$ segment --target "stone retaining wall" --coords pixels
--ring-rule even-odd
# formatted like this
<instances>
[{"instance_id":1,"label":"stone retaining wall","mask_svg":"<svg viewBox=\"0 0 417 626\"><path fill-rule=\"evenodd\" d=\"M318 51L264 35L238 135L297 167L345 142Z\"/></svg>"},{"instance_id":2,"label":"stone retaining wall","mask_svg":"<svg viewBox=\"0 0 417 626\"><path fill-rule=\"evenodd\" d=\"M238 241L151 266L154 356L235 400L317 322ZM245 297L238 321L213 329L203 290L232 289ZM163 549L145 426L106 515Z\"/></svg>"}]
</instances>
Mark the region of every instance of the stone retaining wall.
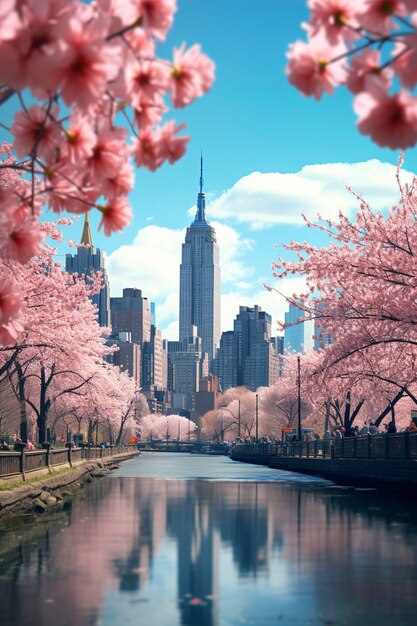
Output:
<instances>
[{"instance_id":1,"label":"stone retaining wall","mask_svg":"<svg viewBox=\"0 0 417 626\"><path fill-rule=\"evenodd\" d=\"M320 459L280 457L269 455L237 453L232 452L231 456L232 460L268 466L272 468L279 469L313 475L328 479L340 484L383 488L406 491L416 492L417 484L417 460L362 459Z\"/></svg>"},{"instance_id":2,"label":"stone retaining wall","mask_svg":"<svg viewBox=\"0 0 417 626\"><path fill-rule=\"evenodd\" d=\"M4 521L11 516L43 513L47 510L62 510L69 499L85 484L91 482L96 478L104 476L120 462L138 456L140 452L136 451L118 455L107 459L88 461L79 461L76 467L68 468L65 472L55 476L44 476L42 469L38 481L30 484L22 484L8 491L0 491L0 523Z\"/></svg>"}]
</instances>

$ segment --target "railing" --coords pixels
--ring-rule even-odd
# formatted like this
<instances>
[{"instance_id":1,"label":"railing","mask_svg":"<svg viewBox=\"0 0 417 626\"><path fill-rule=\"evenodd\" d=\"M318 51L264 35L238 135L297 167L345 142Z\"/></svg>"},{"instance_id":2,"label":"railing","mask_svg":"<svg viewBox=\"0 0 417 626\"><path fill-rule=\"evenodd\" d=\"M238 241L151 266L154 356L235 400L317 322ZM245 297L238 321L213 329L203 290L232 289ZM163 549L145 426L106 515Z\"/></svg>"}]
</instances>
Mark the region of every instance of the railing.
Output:
<instances>
[{"instance_id":1,"label":"railing","mask_svg":"<svg viewBox=\"0 0 417 626\"><path fill-rule=\"evenodd\" d=\"M42 469L48 469L61 465L68 465L73 466L73 464L83 460L98 460L104 458L106 459L137 450L136 445L130 445L126 446L117 446L106 448L72 448L68 447L55 449L51 448L47 449L30 451L0 451L0 479L22 475L24 478L26 473L33 472Z\"/></svg>"},{"instance_id":2,"label":"railing","mask_svg":"<svg viewBox=\"0 0 417 626\"><path fill-rule=\"evenodd\" d=\"M403 432L392 434L369 434L352 437L346 437L338 439L288 442L280 442L275 444L263 443L238 444L233 447L235 451L250 454L284 457L314 458L367 459L417 459L417 432Z\"/></svg>"}]
</instances>

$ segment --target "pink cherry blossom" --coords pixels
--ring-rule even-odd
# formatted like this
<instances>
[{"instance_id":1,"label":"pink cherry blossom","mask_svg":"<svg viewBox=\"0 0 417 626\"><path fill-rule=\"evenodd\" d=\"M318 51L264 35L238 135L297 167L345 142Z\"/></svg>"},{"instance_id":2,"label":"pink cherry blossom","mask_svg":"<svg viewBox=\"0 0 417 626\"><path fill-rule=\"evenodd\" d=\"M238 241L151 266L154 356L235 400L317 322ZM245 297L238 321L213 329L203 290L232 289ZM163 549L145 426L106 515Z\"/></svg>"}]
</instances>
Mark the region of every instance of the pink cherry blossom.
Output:
<instances>
[{"instance_id":1,"label":"pink cherry blossom","mask_svg":"<svg viewBox=\"0 0 417 626\"><path fill-rule=\"evenodd\" d=\"M61 37L58 59L62 67L62 95L64 102L68 105L75 103L82 107L86 107L102 96L107 86L108 82L116 78L120 69L121 57L119 48L105 42L109 26L109 19L102 15L85 23L82 19L75 19L72 15L56 27L56 34Z\"/></svg>"},{"instance_id":2,"label":"pink cherry blossom","mask_svg":"<svg viewBox=\"0 0 417 626\"><path fill-rule=\"evenodd\" d=\"M135 122L140 129L142 129L148 126L154 126L159 123L162 117L163 113L167 111L167 107L164 106L163 98L159 96L160 97L155 97L153 101L149 101L143 98L138 101L134 109Z\"/></svg>"},{"instance_id":3,"label":"pink cherry blossom","mask_svg":"<svg viewBox=\"0 0 417 626\"><path fill-rule=\"evenodd\" d=\"M185 128L185 124L177 126L173 120L166 123L160 130L160 138L161 152L165 159L167 159L172 164L185 154L188 141L190 140L190 136L176 136L178 132Z\"/></svg>"},{"instance_id":4,"label":"pink cherry blossom","mask_svg":"<svg viewBox=\"0 0 417 626\"><path fill-rule=\"evenodd\" d=\"M369 135L378 145L395 149L403 149L414 146L417 142L417 98L403 92L393 95L389 95L378 85L372 84L372 91L360 93L354 100L354 109L359 117L357 124L359 130L362 134Z\"/></svg>"},{"instance_id":5,"label":"pink cherry blossom","mask_svg":"<svg viewBox=\"0 0 417 626\"><path fill-rule=\"evenodd\" d=\"M114 198L107 205L98 205L97 207L102 213L102 218L99 225L99 230L103 226L105 235L109 236L113 232L122 230L126 225L130 223L132 216L131 208L126 197L124 196L119 196Z\"/></svg>"},{"instance_id":6,"label":"pink cherry blossom","mask_svg":"<svg viewBox=\"0 0 417 626\"><path fill-rule=\"evenodd\" d=\"M55 157L55 152L61 141L61 128L59 124L54 121L53 117L57 116L58 110L56 106L49 115L47 111L39 105L33 105L26 111L20 111L15 115L14 122L11 128L11 133L15 136L14 145L18 158L22 158L34 152L49 159Z\"/></svg>"},{"instance_id":7,"label":"pink cherry blossom","mask_svg":"<svg viewBox=\"0 0 417 626\"><path fill-rule=\"evenodd\" d=\"M170 72L167 65L156 61L142 61L130 65L126 71L126 85L128 98L134 108L139 108L141 99L150 102L154 101L162 93L168 91L169 87Z\"/></svg>"},{"instance_id":8,"label":"pink cherry blossom","mask_svg":"<svg viewBox=\"0 0 417 626\"><path fill-rule=\"evenodd\" d=\"M25 328L16 320L14 320L4 325L0 325L0 345L7 346L14 345L19 334L23 332Z\"/></svg>"},{"instance_id":9,"label":"pink cherry blossom","mask_svg":"<svg viewBox=\"0 0 417 626\"><path fill-rule=\"evenodd\" d=\"M214 80L215 65L206 55L201 52L201 47L197 45L192 46L189 50L185 50L185 43L180 48L174 50L173 66L171 74L172 101L175 107L183 107L190 104L193 100L209 90Z\"/></svg>"},{"instance_id":10,"label":"pink cherry blossom","mask_svg":"<svg viewBox=\"0 0 417 626\"><path fill-rule=\"evenodd\" d=\"M67 143L65 147L70 162L76 164L85 159L92 156L97 139L93 126L88 117L83 114L79 111L75 111L71 116L71 120L69 129L66 132Z\"/></svg>"},{"instance_id":11,"label":"pink cherry blossom","mask_svg":"<svg viewBox=\"0 0 417 626\"><path fill-rule=\"evenodd\" d=\"M367 49L361 54L359 54L353 58L349 67L347 76L346 85L352 93L357 94L366 90L367 79L371 77L381 83L382 87L386 90L390 87L393 73L391 69L387 68L383 71L381 71L380 51Z\"/></svg>"},{"instance_id":12,"label":"pink cherry blossom","mask_svg":"<svg viewBox=\"0 0 417 626\"><path fill-rule=\"evenodd\" d=\"M20 292L17 283L9 279L1 278L0 281L0 325L5 325L18 316L23 304L23 300Z\"/></svg>"},{"instance_id":13,"label":"pink cherry blossom","mask_svg":"<svg viewBox=\"0 0 417 626\"><path fill-rule=\"evenodd\" d=\"M125 195L129 193L133 189L134 183L134 173L132 165L129 163L125 163L115 172L113 176L105 179L103 183L103 193L110 199L116 196Z\"/></svg>"},{"instance_id":14,"label":"pink cherry blossom","mask_svg":"<svg viewBox=\"0 0 417 626\"><path fill-rule=\"evenodd\" d=\"M132 149L135 159L135 161L138 167L144 167L152 171L154 171L161 166L164 160L164 156L161 151L160 136L158 132L154 131L149 127L147 127L140 132L138 139L134 139Z\"/></svg>"},{"instance_id":15,"label":"pink cherry blossom","mask_svg":"<svg viewBox=\"0 0 417 626\"><path fill-rule=\"evenodd\" d=\"M306 96L313 95L316 100L320 99L324 91L330 94L333 93L334 87L344 82L346 75L346 70L344 64L340 62L334 63L329 63L335 54L323 41L317 39L307 44L301 41L298 41L291 45L290 50L287 54L289 61L286 70L289 82L297 88Z\"/></svg>"},{"instance_id":16,"label":"pink cherry blossom","mask_svg":"<svg viewBox=\"0 0 417 626\"><path fill-rule=\"evenodd\" d=\"M7 41L13 39L21 27L21 22L18 14L16 10L16 0L3 0L0 4L0 41Z\"/></svg>"},{"instance_id":17,"label":"pink cherry blossom","mask_svg":"<svg viewBox=\"0 0 417 626\"><path fill-rule=\"evenodd\" d=\"M97 135L96 142L92 155L88 160L88 167L91 168L91 175L94 180L100 181L106 178L111 178L122 165L126 157L126 148L124 140L127 131L123 127L111 128L106 124L102 124Z\"/></svg>"},{"instance_id":18,"label":"pink cherry blossom","mask_svg":"<svg viewBox=\"0 0 417 626\"><path fill-rule=\"evenodd\" d=\"M360 7L358 14L358 19L362 27L373 33L386 34L396 25L393 19L395 15L402 17L406 15L406 9L402 0L361 0Z\"/></svg>"},{"instance_id":19,"label":"pink cherry blossom","mask_svg":"<svg viewBox=\"0 0 417 626\"><path fill-rule=\"evenodd\" d=\"M139 0L140 12L144 28L154 37L161 40L165 40L167 31L171 28L173 20L173 16L176 10L176 0Z\"/></svg>"},{"instance_id":20,"label":"pink cherry blossom","mask_svg":"<svg viewBox=\"0 0 417 626\"><path fill-rule=\"evenodd\" d=\"M6 242L3 246L2 251L3 255L17 260L21 263L25 263L33 257L41 252L41 244L43 237L38 223L35 219L30 219L21 224L14 230L9 233Z\"/></svg>"},{"instance_id":21,"label":"pink cherry blossom","mask_svg":"<svg viewBox=\"0 0 417 626\"><path fill-rule=\"evenodd\" d=\"M357 16L359 2L356 0L309 0L308 5L311 11L310 23L308 26L310 36L313 37L320 33L332 44L337 44L342 39L351 39L358 36L354 29L358 27Z\"/></svg>"}]
</instances>

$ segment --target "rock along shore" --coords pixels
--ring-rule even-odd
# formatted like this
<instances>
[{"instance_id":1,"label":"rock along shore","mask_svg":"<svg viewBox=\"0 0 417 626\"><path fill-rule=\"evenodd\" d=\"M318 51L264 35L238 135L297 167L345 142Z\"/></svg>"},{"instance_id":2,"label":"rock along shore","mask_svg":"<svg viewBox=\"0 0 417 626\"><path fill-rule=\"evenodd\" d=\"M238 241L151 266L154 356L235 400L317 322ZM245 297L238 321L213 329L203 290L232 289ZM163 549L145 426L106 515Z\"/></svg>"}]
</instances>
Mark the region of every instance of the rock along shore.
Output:
<instances>
[{"instance_id":1,"label":"rock along shore","mask_svg":"<svg viewBox=\"0 0 417 626\"><path fill-rule=\"evenodd\" d=\"M86 484L91 483L94 479L102 477L118 467L119 462L133 458L141 454L135 451L96 461L79 461L75 467L64 468L64 472L51 476L43 474L38 475L39 480L27 484L23 483L8 490L0 491L0 524L15 516L26 515L38 515L48 511L59 511L64 509L65 505L72 497L78 491ZM32 473L31 478L37 478Z\"/></svg>"}]
</instances>

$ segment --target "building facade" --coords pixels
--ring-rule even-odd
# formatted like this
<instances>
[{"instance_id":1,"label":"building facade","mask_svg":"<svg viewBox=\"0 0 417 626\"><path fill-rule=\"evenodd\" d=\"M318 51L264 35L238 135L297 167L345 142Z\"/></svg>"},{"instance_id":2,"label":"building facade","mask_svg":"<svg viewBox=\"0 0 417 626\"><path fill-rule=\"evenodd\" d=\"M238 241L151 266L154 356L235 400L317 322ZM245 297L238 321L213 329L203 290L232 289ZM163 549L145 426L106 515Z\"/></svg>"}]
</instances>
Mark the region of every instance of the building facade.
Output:
<instances>
[{"instance_id":1,"label":"building facade","mask_svg":"<svg viewBox=\"0 0 417 626\"><path fill-rule=\"evenodd\" d=\"M182 246L182 259L180 267L179 337L180 341L189 339L193 333L193 326L197 326L197 334L201 339L202 353L207 353L210 365L216 353L220 338L220 278L219 249L214 228L210 226L205 217L205 195L203 191L203 162L201 157L200 184L200 189L197 200L197 209L195 218L192 224L187 228L185 240Z\"/></svg>"},{"instance_id":2,"label":"building facade","mask_svg":"<svg viewBox=\"0 0 417 626\"><path fill-rule=\"evenodd\" d=\"M298 319L302 319L304 315L302 311L294 305L290 303L289 307L289 311L285 313L285 323L288 324L290 323L294 325L284 329L284 352L307 352L314 349L314 334L315 332L313 320L308 320L300 323L296 323Z\"/></svg>"},{"instance_id":3,"label":"building facade","mask_svg":"<svg viewBox=\"0 0 417 626\"><path fill-rule=\"evenodd\" d=\"M142 345L145 341L150 341L151 333L151 313L148 300L142 296L142 290L134 288L124 288L122 297L112 297L110 300L112 333L117 336L120 332L127 332L131 333L132 342Z\"/></svg>"},{"instance_id":4,"label":"building facade","mask_svg":"<svg viewBox=\"0 0 417 626\"><path fill-rule=\"evenodd\" d=\"M168 351L169 385L172 392L172 409L185 409L191 412L194 407L194 395L199 389L199 383L201 376L201 338L197 336L197 329L194 325L192 328L192 335L179 341L168 341Z\"/></svg>"},{"instance_id":5,"label":"building facade","mask_svg":"<svg viewBox=\"0 0 417 626\"><path fill-rule=\"evenodd\" d=\"M108 277L105 267L104 256L100 249L93 246L88 213L85 213L84 225L80 243L86 246L78 248L75 255L66 254L65 270L70 274L75 274L88 276L99 271L102 275L102 287L99 293L89 297L98 310L98 316L97 320L100 326L105 327L110 326L110 293Z\"/></svg>"},{"instance_id":6,"label":"building facade","mask_svg":"<svg viewBox=\"0 0 417 626\"><path fill-rule=\"evenodd\" d=\"M232 387L244 386L254 391L259 387L273 385L279 378L279 358L271 338L271 316L256 305L252 307L241 306L234 322L234 330L222 334L221 344L217 354L214 371L219 378L221 390L224 391Z\"/></svg>"}]
</instances>

